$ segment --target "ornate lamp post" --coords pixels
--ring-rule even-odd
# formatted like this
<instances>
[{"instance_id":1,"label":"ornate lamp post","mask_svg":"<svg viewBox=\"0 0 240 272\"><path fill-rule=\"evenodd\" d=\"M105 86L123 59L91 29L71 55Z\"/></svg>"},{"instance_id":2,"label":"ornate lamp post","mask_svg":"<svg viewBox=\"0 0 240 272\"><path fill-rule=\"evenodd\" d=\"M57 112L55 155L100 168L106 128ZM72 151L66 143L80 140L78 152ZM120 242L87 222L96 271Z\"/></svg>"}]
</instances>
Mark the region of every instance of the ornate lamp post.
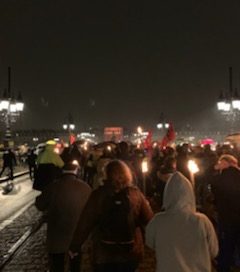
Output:
<instances>
[{"instance_id":1,"label":"ornate lamp post","mask_svg":"<svg viewBox=\"0 0 240 272\"><path fill-rule=\"evenodd\" d=\"M169 123L167 122L166 121L163 113L161 113L159 121L156 126L158 130L164 129L168 129L169 127Z\"/></svg>"},{"instance_id":2,"label":"ornate lamp post","mask_svg":"<svg viewBox=\"0 0 240 272\"><path fill-rule=\"evenodd\" d=\"M11 91L11 69L12 68L8 67L8 89L3 91L3 95L0 99L0 113L5 123L5 133L4 142L5 146L8 146L12 136L11 131L11 124L15 122L20 115L24 108L24 105L21 93L18 94L17 99L15 99Z\"/></svg>"},{"instance_id":3,"label":"ornate lamp post","mask_svg":"<svg viewBox=\"0 0 240 272\"><path fill-rule=\"evenodd\" d=\"M217 103L217 107L220 112L225 116L227 121L231 121L234 122L239 115L240 111L240 98L236 89L233 92L232 83L232 67L229 67L229 90L226 92L221 92Z\"/></svg>"},{"instance_id":4,"label":"ornate lamp post","mask_svg":"<svg viewBox=\"0 0 240 272\"><path fill-rule=\"evenodd\" d=\"M68 115L67 122L63 124L63 129L67 131L68 131L69 138L69 142L71 145L70 140L72 131L75 129L75 124L74 124L72 115L69 113Z\"/></svg>"},{"instance_id":5,"label":"ornate lamp post","mask_svg":"<svg viewBox=\"0 0 240 272\"><path fill-rule=\"evenodd\" d=\"M169 127L169 123L166 120L164 116L163 111L160 115L159 121L156 126L158 131L157 134L157 138L161 139L164 135L166 131Z\"/></svg>"}]
</instances>

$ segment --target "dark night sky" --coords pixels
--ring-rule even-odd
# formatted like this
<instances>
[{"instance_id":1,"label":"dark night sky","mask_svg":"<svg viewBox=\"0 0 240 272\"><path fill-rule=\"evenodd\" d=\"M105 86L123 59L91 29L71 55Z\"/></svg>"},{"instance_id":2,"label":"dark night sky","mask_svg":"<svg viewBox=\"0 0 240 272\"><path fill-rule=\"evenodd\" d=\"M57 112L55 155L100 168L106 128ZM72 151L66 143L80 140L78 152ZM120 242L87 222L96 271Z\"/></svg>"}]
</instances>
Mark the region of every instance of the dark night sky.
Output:
<instances>
[{"instance_id":1,"label":"dark night sky","mask_svg":"<svg viewBox=\"0 0 240 272\"><path fill-rule=\"evenodd\" d=\"M25 113L17 125L26 128L60 128L70 110L79 129L89 126L101 126L110 125L134 127L140 124L148 128L155 127L161 112L177 126L189 124L201 128L217 127L221 124L219 115L216 111L216 102L220 89L228 89L229 84L228 73L229 66L233 67L233 86L240 88L240 0L218 1L200 0L144 1L144 5L137 1L85 1L61 0L57 1L45 0L0 0L0 91L7 87L7 67L12 66L12 91L22 91L26 105Z\"/></svg>"}]
</instances>

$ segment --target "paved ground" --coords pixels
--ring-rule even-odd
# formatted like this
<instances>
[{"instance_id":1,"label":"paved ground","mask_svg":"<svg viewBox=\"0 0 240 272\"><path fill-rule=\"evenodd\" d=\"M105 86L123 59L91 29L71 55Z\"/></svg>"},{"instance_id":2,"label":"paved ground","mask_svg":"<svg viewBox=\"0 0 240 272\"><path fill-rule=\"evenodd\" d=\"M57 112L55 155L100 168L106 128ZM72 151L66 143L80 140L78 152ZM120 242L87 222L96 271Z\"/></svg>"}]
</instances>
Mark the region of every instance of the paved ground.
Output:
<instances>
[{"instance_id":1,"label":"paved ground","mask_svg":"<svg viewBox=\"0 0 240 272\"><path fill-rule=\"evenodd\" d=\"M46 246L45 242L46 234L46 224L43 224L41 228L36 231L27 241L7 264L1 271L6 272L42 272L48 270L48 260L46 252ZM0 248L3 249L3 253L6 255L9 248L13 246L17 239L19 239L29 228L38 223L40 219L42 214L32 205L20 216L0 232ZM145 257L142 263L140 264L138 272L155 272L155 261L153 252L146 248L145 253ZM92 272L90 261L89 254L91 250L90 243L85 243L84 250L82 258L82 268L81 272ZM233 272L239 272L240 270L235 269ZM4 260L2 257L0 261Z\"/></svg>"},{"instance_id":2,"label":"paved ground","mask_svg":"<svg viewBox=\"0 0 240 272\"><path fill-rule=\"evenodd\" d=\"M10 256L9 254L16 246L16 242L30 231L36 227L41 220L42 213L37 210L33 204L34 199L39 192L31 190L32 182L27 178L24 180L18 183L21 189L7 196L0 195L1 216L0 217L0 265ZM18 251L8 262L1 271L6 272L43 272L48 270L48 260L45 247L46 231L46 224L43 224L41 228L36 231ZM145 257L139 268L138 272L155 272L155 261L153 252L146 248ZM82 272L91 272L91 268L89 256L90 248L89 243L86 243L82 258ZM16 205L16 201L21 208L18 208L18 213L14 215L13 214L12 206ZM2 216L3 209L10 210L6 214ZM239 272L240 270L235 269L234 272ZM9 219L9 214L11 215Z\"/></svg>"},{"instance_id":3,"label":"paved ground","mask_svg":"<svg viewBox=\"0 0 240 272\"><path fill-rule=\"evenodd\" d=\"M46 252L45 247L45 243L46 225L44 224L41 229L38 230L33 237L30 238L24 246L4 268L2 271L5 272L28 272L47 271L48 267L48 261ZM153 253L146 249L145 260L141 263L138 272L154 272L155 263ZM89 252L90 248L86 242L82 258L82 267L81 272L92 272L89 256Z\"/></svg>"}]
</instances>

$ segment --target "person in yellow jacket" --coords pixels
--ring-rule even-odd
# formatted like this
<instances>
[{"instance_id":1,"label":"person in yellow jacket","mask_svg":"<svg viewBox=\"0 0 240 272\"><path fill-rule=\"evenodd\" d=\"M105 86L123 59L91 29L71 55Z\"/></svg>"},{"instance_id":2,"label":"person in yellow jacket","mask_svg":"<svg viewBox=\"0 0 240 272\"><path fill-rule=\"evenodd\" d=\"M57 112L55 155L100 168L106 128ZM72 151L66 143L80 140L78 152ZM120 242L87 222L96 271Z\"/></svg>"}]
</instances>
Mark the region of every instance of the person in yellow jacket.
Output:
<instances>
[{"instance_id":1,"label":"person in yellow jacket","mask_svg":"<svg viewBox=\"0 0 240 272\"><path fill-rule=\"evenodd\" d=\"M37 164L37 168L34 179L33 188L34 189L41 191L45 188L45 186L52 182L59 177L61 173L61 169L64 165L64 163L60 156L53 150L56 146L56 142L51 140L46 142L46 146L44 150L38 155L36 162Z\"/></svg>"}]
</instances>

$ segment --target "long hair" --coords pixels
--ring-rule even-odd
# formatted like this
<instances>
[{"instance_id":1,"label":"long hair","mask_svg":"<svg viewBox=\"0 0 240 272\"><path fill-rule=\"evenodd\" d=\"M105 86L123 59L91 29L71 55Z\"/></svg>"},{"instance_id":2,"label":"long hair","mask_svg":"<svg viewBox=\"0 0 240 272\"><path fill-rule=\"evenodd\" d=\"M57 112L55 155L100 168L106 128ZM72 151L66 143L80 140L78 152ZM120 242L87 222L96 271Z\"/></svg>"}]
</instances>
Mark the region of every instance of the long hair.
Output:
<instances>
[{"instance_id":1,"label":"long hair","mask_svg":"<svg viewBox=\"0 0 240 272\"><path fill-rule=\"evenodd\" d=\"M133 180L131 171L127 164L120 160L111 160L107 165L105 171L107 180L111 182L117 190L120 190L126 187L131 185Z\"/></svg>"}]
</instances>

